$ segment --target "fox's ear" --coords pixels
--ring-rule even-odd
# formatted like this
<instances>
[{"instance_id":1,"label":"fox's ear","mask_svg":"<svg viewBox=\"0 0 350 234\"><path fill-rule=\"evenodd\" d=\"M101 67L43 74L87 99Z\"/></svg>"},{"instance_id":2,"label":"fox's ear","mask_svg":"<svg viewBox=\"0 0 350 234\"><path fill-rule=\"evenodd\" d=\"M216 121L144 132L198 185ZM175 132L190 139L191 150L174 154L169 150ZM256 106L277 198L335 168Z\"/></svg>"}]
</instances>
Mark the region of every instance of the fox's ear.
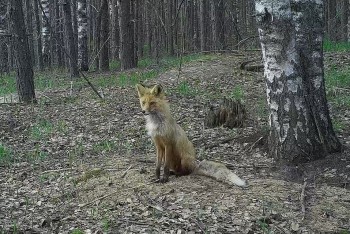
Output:
<instances>
[{"instance_id":1,"label":"fox's ear","mask_svg":"<svg viewBox=\"0 0 350 234\"><path fill-rule=\"evenodd\" d=\"M163 93L163 89L161 85L158 84L156 85L151 89L151 93L156 96L158 96Z\"/></svg>"},{"instance_id":2,"label":"fox's ear","mask_svg":"<svg viewBox=\"0 0 350 234\"><path fill-rule=\"evenodd\" d=\"M139 97L143 96L145 93L146 89L143 85L139 84L138 85L137 83L136 88L138 92Z\"/></svg>"}]
</instances>

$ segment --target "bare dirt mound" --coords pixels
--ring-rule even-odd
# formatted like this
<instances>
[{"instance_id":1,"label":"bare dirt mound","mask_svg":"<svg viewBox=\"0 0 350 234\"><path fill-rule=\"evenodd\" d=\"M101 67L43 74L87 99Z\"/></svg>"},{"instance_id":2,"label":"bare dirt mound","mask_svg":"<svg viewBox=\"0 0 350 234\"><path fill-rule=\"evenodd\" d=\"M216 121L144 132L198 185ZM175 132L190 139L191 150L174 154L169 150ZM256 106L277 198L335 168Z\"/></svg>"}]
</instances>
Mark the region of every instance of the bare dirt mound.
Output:
<instances>
[{"instance_id":1,"label":"bare dirt mound","mask_svg":"<svg viewBox=\"0 0 350 234\"><path fill-rule=\"evenodd\" d=\"M334 233L350 229L350 194L349 187L350 159L348 150L320 161L303 165L297 168L275 168L272 159L267 157L266 148L267 117L263 73L239 70L241 62L259 56L253 54L217 55L198 61L185 64L180 73L176 68L165 73L156 80L151 80L146 83L161 83L166 90L174 115L195 145L198 159L207 159L223 162L240 176L249 181L250 186L246 189L231 187L208 178L198 176L170 177L170 182L163 184L152 183L155 171L155 150L144 129L144 120L141 114L135 88L131 86L107 88L103 90L106 98L102 101L97 99L89 89L83 89L77 96L71 97L66 90L53 90L40 93L39 104L34 106L10 105L2 104L0 119L0 141L13 153L8 164L0 166L0 233L211 233ZM221 127L206 129L203 124L206 104L213 99L219 99L223 96L241 98L246 106L248 119L244 128L228 129ZM349 141L349 132L343 131L341 140L346 146Z\"/></svg>"}]
</instances>

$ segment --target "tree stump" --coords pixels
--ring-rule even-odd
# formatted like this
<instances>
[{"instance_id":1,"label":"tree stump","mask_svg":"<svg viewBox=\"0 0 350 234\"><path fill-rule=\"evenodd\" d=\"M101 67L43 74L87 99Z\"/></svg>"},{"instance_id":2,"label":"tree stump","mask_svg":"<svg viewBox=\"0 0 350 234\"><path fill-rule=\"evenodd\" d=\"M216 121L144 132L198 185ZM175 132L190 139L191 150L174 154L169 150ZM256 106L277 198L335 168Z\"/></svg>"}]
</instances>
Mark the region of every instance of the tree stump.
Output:
<instances>
[{"instance_id":1,"label":"tree stump","mask_svg":"<svg viewBox=\"0 0 350 234\"><path fill-rule=\"evenodd\" d=\"M246 117L246 111L244 105L238 100L224 98L220 101L216 103L209 103L206 107L206 114L204 122L205 126L211 128L219 126L223 126L231 129L236 128L243 127Z\"/></svg>"}]
</instances>

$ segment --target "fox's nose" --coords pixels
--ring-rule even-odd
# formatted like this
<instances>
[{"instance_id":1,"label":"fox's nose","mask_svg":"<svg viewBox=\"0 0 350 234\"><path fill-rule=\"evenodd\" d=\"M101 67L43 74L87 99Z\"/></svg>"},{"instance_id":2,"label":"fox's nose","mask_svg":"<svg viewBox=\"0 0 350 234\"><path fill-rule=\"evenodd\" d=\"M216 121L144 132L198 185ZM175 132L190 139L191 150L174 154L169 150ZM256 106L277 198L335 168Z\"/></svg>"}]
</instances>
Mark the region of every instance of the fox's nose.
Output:
<instances>
[{"instance_id":1,"label":"fox's nose","mask_svg":"<svg viewBox=\"0 0 350 234\"><path fill-rule=\"evenodd\" d=\"M147 112L144 110L142 110L142 113L145 114Z\"/></svg>"}]
</instances>

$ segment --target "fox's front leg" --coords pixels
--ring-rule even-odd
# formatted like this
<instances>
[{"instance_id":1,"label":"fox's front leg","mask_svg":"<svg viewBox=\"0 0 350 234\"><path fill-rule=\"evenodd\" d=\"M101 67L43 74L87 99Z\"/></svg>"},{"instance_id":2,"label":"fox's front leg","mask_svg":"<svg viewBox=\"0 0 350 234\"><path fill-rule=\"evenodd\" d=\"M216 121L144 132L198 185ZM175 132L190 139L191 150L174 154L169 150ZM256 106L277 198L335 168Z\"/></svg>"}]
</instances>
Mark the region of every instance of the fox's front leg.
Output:
<instances>
[{"instance_id":1,"label":"fox's front leg","mask_svg":"<svg viewBox=\"0 0 350 234\"><path fill-rule=\"evenodd\" d=\"M163 183L167 182L169 180L170 170L170 162L172 155L172 150L171 146L165 146L164 168L164 172L163 177L160 181Z\"/></svg>"},{"instance_id":2,"label":"fox's front leg","mask_svg":"<svg viewBox=\"0 0 350 234\"><path fill-rule=\"evenodd\" d=\"M165 152L164 153L164 148L161 147L157 145L157 153L156 170L156 179L159 180L160 180L160 171L161 167Z\"/></svg>"}]
</instances>

